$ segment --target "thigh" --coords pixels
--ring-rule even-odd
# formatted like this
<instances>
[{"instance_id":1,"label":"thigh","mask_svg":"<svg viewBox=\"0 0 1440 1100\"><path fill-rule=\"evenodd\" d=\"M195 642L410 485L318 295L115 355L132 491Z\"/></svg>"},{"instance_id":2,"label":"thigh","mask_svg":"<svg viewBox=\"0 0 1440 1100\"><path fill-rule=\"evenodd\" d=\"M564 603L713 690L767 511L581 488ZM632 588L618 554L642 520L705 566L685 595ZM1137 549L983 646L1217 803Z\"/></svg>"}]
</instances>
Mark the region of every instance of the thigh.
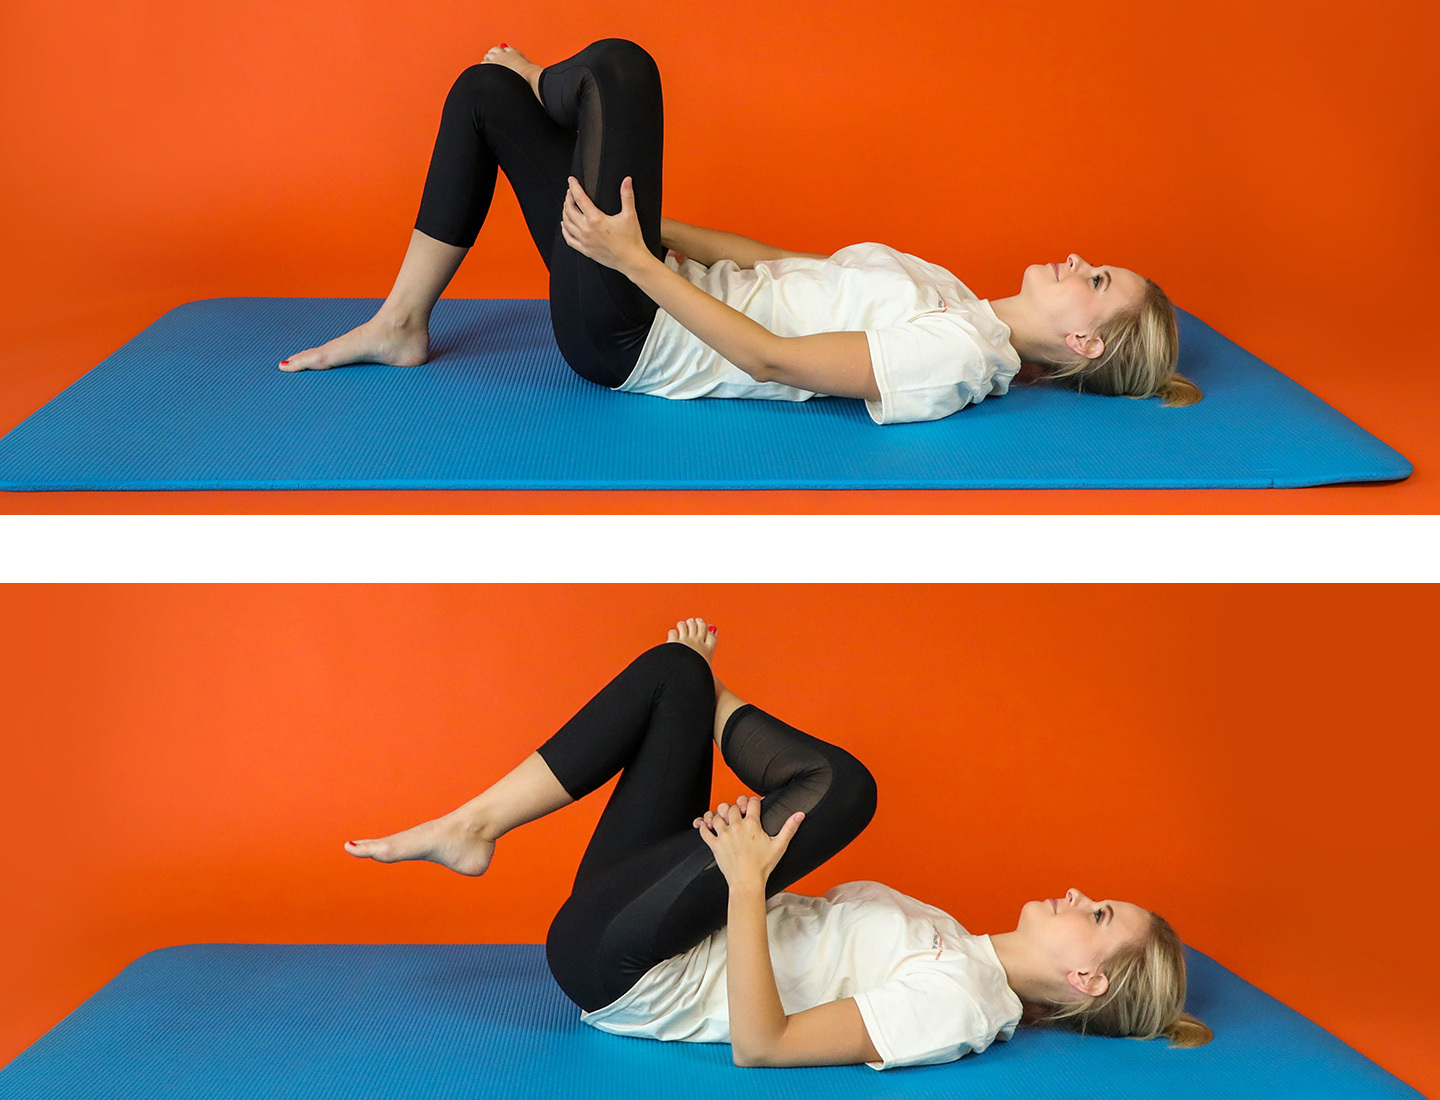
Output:
<instances>
[{"instance_id":1,"label":"thigh","mask_svg":"<svg viewBox=\"0 0 1440 1100\"><path fill-rule=\"evenodd\" d=\"M620 184L627 175L633 179L636 215L648 250L658 259L666 255L660 234L663 175L663 96L658 65L643 48L625 39L604 39L544 71L539 85L547 114L562 126L574 127L577 137L569 170L599 209L613 216L621 211ZM621 385L636 364L659 306L623 274L582 256L557 235L549 264L551 316L557 342L568 363L584 377L610 387Z\"/></svg>"},{"instance_id":2,"label":"thigh","mask_svg":"<svg viewBox=\"0 0 1440 1100\"><path fill-rule=\"evenodd\" d=\"M621 773L583 855L575 879L575 889L608 876L614 867L653 850L654 845L689 829L694 818L706 811L712 786L715 691L713 675L704 657L686 645L667 641L641 654L559 733L598 766L594 778ZM605 753L596 754L594 746L605 744Z\"/></svg>"}]
</instances>

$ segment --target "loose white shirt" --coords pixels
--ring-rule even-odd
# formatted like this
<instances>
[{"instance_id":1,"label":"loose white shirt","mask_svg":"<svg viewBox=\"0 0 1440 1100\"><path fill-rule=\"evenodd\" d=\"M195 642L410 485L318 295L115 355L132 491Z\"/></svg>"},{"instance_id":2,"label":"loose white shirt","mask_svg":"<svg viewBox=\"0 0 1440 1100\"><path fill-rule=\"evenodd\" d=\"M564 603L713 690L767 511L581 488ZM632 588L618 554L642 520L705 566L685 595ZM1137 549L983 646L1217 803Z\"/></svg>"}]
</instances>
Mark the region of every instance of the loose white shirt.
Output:
<instances>
[{"instance_id":1,"label":"loose white shirt","mask_svg":"<svg viewBox=\"0 0 1440 1100\"><path fill-rule=\"evenodd\" d=\"M1010 331L990 307L946 269L877 242L849 245L825 259L789 258L757 262L752 269L741 269L733 260L720 260L709 266L668 253L664 262L696 286L784 338L837 331L865 331L880 399L866 404L877 425L939 419L990 396L1004 394L1022 364L1009 341ZM814 392L774 382L757 382L663 311L658 309L634 370L618 390L679 399L718 397L801 401L816 396Z\"/></svg>"},{"instance_id":2,"label":"loose white shirt","mask_svg":"<svg viewBox=\"0 0 1440 1100\"><path fill-rule=\"evenodd\" d=\"M782 1006L787 1015L853 996L881 1061L866 1063L876 1070L947 1062L1011 1037L1022 1016L1022 1003L1011 989L989 936L972 936L950 915L874 881L840 884L819 897L783 892L768 898L766 921L771 959ZM726 930L721 929L687 952L655 965L616 1002L580 1017L586 1024L614 1034L696 1042L729 1042Z\"/></svg>"}]
</instances>

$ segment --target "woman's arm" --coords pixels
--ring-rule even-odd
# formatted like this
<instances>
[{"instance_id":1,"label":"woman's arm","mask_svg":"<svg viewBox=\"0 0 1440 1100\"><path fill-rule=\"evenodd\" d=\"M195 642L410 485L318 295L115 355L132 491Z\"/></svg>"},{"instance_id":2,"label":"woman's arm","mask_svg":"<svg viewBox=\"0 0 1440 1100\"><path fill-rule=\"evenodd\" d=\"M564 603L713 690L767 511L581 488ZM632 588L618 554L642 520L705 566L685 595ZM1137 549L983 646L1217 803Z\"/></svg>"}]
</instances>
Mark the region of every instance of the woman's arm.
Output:
<instances>
[{"instance_id":1,"label":"woman's arm","mask_svg":"<svg viewBox=\"0 0 1440 1100\"><path fill-rule=\"evenodd\" d=\"M752 269L756 262L793 257L824 259L829 257L817 254L790 252L738 234L690 225L662 217L661 228L662 245L708 267L721 259L733 260L741 269Z\"/></svg>"},{"instance_id":2,"label":"woman's arm","mask_svg":"<svg viewBox=\"0 0 1440 1100\"><path fill-rule=\"evenodd\" d=\"M716 854L717 864L728 881L730 893L727 914L727 992L733 1061L740 1066L838 1065L880 1060L853 997L832 1002L787 1017L782 1007L769 953L765 889L768 876L789 843L803 815L792 815L774 838L765 834L759 823L761 799L741 797L734 808L724 804L695 822L703 838Z\"/></svg>"},{"instance_id":3,"label":"woman's arm","mask_svg":"<svg viewBox=\"0 0 1440 1100\"><path fill-rule=\"evenodd\" d=\"M619 269L680 324L758 382L771 381L829 395L879 400L880 394L874 374L867 337L863 331L829 332L796 337L782 337L702 290L645 251L631 256L629 264Z\"/></svg>"},{"instance_id":4,"label":"woman's arm","mask_svg":"<svg viewBox=\"0 0 1440 1100\"><path fill-rule=\"evenodd\" d=\"M597 208L572 176L561 227L566 241L583 254L625 275L685 328L756 381L775 381L830 395L879 399L864 332L856 331L782 337L694 285L647 250L634 209L633 185L629 178L622 182L620 215L608 215Z\"/></svg>"},{"instance_id":5,"label":"woman's arm","mask_svg":"<svg viewBox=\"0 0 1440 1100\"><path fill-rule=\"evenodd\" d=\"M838 1065L881 1061L853 997L824 1004L787 1017L783 1010L769 953L764 879L731 883L727 927L727 990L733 1061L741 1067Z\"/></svg>"}]
</instances>

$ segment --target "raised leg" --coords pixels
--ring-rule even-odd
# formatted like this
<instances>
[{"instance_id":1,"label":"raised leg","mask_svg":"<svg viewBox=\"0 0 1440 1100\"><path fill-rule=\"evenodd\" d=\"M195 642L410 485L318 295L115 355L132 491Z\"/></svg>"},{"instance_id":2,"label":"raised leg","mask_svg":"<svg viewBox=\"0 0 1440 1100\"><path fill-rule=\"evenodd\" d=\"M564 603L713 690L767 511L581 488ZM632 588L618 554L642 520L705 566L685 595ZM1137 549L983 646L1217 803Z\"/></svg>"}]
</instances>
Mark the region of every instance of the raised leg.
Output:
<instances>
[{"instance_id":1,"label":"raised leg","mask_svg":"<svg viewBox=\"0 0 1440 1100\"><path fill-rule=\"evenodd\" d=\"M387 862L428 859L465 875L482 875L491 862L496 841L510 830L569 804L624 772L581 861L581 876L603 873L605 867L681 827L706 807L710 786L715 689L705 659L686 646L661 645L637 658L536 751L486 791L449 814L388 837L348 842L345 850L356 856Z\"/></svg>"},{"instance_id":2,"label":"raised leg","mask_svg":"<svg viewBox=\"0 0 1440 1100\"><path fill-rule=\"evenodd\" d=\"M583 865L574 890L554 919L547 937L547 961L560 987L580 1008L591 1012L621 997L652 965L686 951L725 924L729 887L694 825L693 818L620 859L607 858L598 830L585 859L596 858L593 869ZM737 699L721 685L719 704L729 712L719 732L722 755L738 777L764 797L761 822L772 836L796 810L807 816L767 883L767 894L779 892L841 850L869 823L876 805L875 782L866 768L848 752L806 734ZM619 786L605 814L616 808L618 818L643 818L643 794L627 792L628 804L621 807Z\"/></svg>"},{"instance_id":3,"label":"raised leg","mask_svg":"<svg viewBox=\"0 0 1440 1100\"><path fill-rule=\"evenodd\" d=\"M627 176L633 176L635 208L644 240L653 256L663 259L667 252L661 240L664 111L660 72L654 59L634 41L604 38L567 60L545 68L537 83L548 117L578 135L568 175L574 175L595 205L611 216L621 211L620 183ZM550 299L552 326L559 349L569 365L584 378L611 387L622 385L637 363L659 306L625 275L580 255L558 231L564 190L551 216Z\"/></svg>"},{"instance_id":4,"label":"raised leg","mask_svg":"<svg viewBox=\"0 0 1440 1100\"><path fill-rule=\"evenodd\" d=\"M459 873L472 876L483 875L492 860L496 841L511 829L535 820L574 801L537 753L533 753L483 793L448 814L384 838L349 841L344 847L352 855L385 863L419 860L435 862Z\"/></svg>"}]
</instances>

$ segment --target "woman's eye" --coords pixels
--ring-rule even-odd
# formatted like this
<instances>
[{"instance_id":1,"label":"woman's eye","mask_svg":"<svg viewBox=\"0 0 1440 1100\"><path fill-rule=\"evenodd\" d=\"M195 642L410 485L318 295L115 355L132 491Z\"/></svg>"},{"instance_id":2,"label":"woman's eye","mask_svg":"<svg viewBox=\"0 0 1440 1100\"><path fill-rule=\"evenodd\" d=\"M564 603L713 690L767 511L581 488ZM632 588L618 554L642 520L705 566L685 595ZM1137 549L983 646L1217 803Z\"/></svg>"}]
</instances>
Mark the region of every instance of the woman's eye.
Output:
<instances>
[{"instance_id":1,"label":"woman's eye","mask_svg":"<svg viewBox=\"0 0 1440 1100\"><path fill-rule=\"evenodd\" d=\"M1096 909L1094 914L1097 924L1103 922L1104 909Z\"/></svg>"},{"instance_id":2,"label":"woman's eye","mask_svg":"<svg viewBox=\"0 0 1440 1100\"><path fill-rule=\"evenodd\" d=\"M1092 282L1098 290L1098 286L1102 278L1100 275L1092 276Z\"/></svg>"}]
</instances>

